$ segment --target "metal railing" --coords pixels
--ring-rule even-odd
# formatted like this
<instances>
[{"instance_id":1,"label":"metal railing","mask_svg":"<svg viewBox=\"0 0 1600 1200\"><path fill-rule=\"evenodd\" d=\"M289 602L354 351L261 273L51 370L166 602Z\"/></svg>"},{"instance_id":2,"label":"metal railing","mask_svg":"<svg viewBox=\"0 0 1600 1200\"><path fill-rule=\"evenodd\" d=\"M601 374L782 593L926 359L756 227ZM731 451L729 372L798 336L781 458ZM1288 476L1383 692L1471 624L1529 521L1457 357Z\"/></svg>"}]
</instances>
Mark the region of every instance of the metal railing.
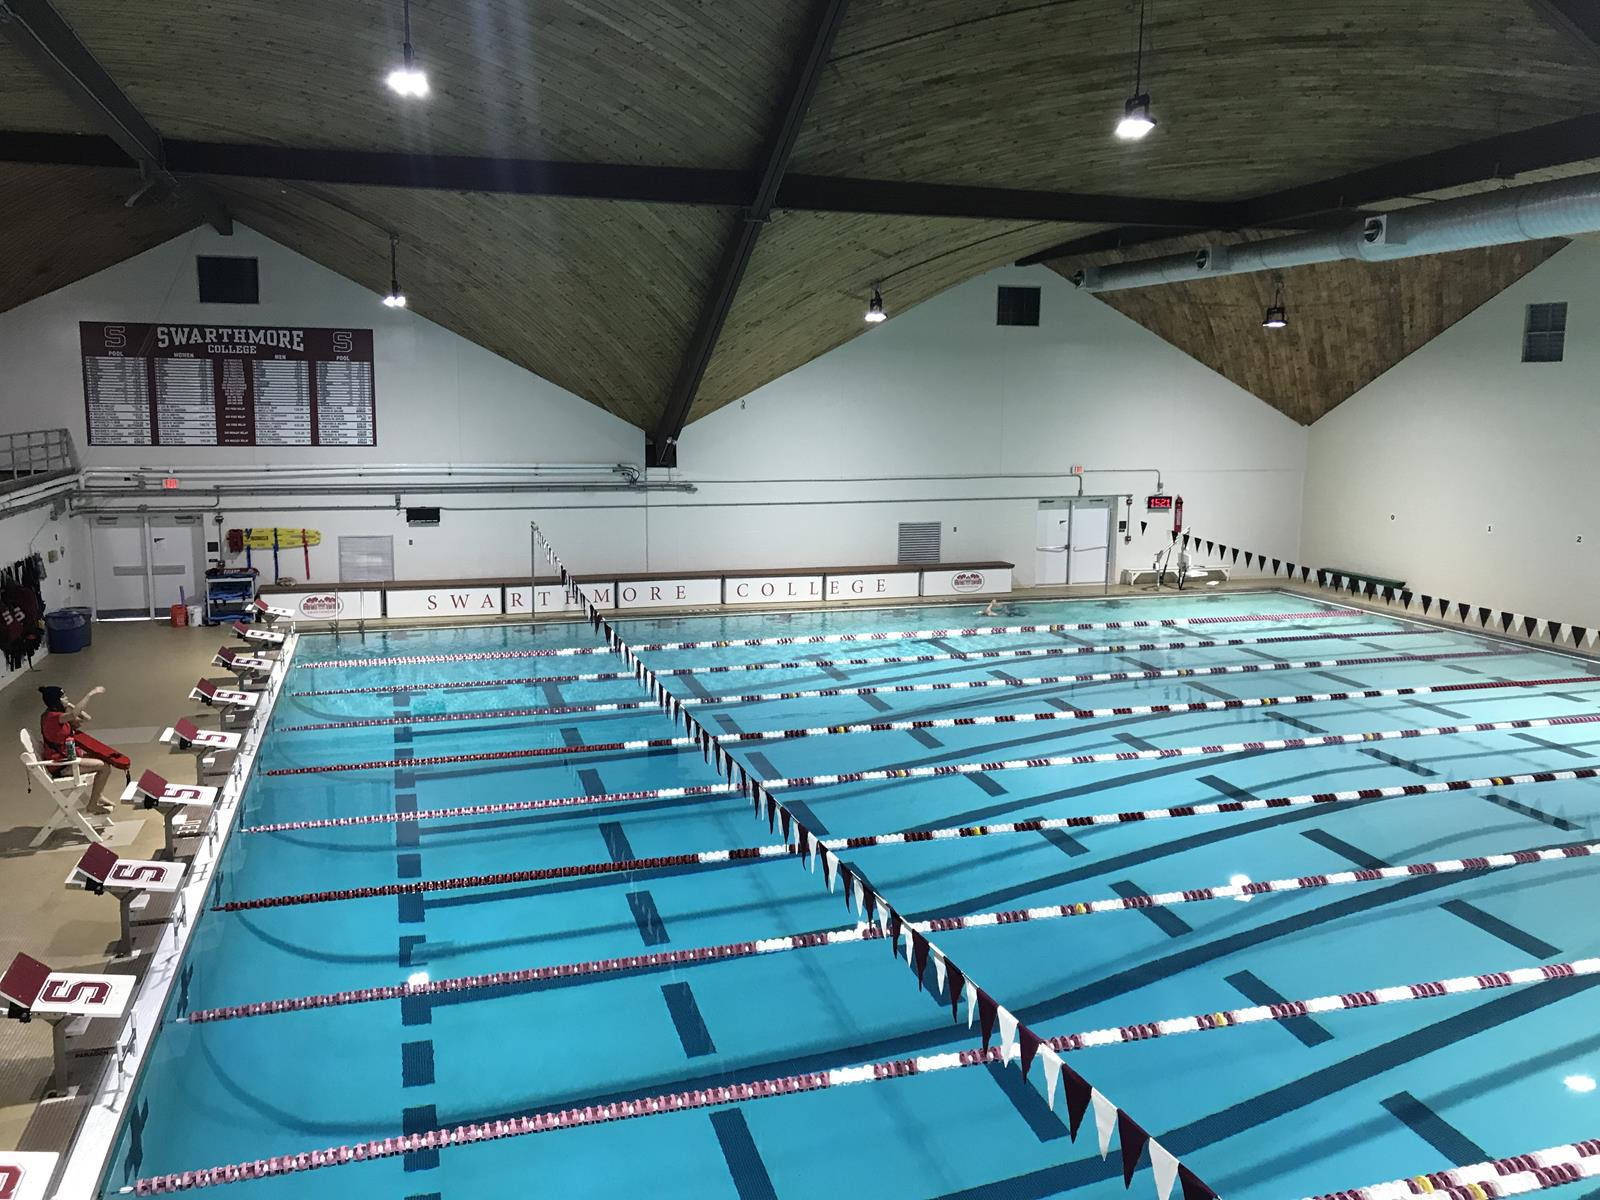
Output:
<instances>
[{"instance_id":1,"label":"metal railing","mask_svg":"<svg viewBox=\"0 0 1600 1200\"><path fill-rule=\"evenodd\" d=\"M39 476L78 471L79 465L70 433L64 428L0 434L0 487L38 481Z\"/></svg>"}]
</instances>

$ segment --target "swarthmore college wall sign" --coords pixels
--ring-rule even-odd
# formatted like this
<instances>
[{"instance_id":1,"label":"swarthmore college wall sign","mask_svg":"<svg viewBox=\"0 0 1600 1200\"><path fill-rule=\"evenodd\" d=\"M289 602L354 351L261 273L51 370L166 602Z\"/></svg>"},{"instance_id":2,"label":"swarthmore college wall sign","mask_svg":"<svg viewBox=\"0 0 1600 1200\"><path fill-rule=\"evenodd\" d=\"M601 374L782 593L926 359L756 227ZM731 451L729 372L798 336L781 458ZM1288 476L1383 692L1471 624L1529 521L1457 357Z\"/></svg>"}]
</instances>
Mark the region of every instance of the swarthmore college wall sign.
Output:
<instances>
[{"instance_id":1,"label":"swarthmore college wall sign","mask_svg":"<svg viewBox=\"0 0 1600 1200\"><path fill-rule=\"evenodd\" d=\"M307 446L370 446L376 444L373 331L354 329L82 322L80 332L88 438L90 445Z\"/></svg>"}]
</instances>

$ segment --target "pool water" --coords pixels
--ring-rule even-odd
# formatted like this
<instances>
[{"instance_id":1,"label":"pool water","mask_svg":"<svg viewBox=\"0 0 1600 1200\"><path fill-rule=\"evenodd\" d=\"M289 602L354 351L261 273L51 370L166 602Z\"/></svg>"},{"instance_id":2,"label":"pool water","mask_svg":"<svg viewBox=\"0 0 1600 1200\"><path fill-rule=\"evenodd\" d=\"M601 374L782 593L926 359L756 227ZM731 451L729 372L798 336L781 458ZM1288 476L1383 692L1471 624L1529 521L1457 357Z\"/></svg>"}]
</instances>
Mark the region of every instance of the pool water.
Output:
<instances>
[{"instance_id":1,"label":"pool water","mask_svg":"<svg viewBox=\"0 0 1600 1200\"><path fill-rule=\"evenodd\" d=\"M975 1041L877 940L693 965L195 1024L176 1019L191 1011L269 999L732 942L852 925L842 899L794 860L780 858L203 915L105 1184L108 1196L137 1178L507 1116L970 1047ZM1306 1196L1600 1135L1600 1015L1596 978L1582 978L1086 1049L1067 1061L1229 1200ZM225 1186L228 1197L444 1200L510 1195L786 1198L845 1192L878 1198L1106 1196L1122 1192L1117 1153L1101 1162L1090 1117L1076 1142L1015 1068L978 1067L527 1136ZM998 1000L1044 1036L1580 958L1596 953L1597 867L1584 859L939 933L934 941ZM620 669L609 655L319 667L328 661L598 645L586 624L303 636L241 811L240 826L717 783L697 750L658 749L275 776L275 769L673 736L674 724L654 709L289 731L291 725L640 699L633 680L549 683L549 676ZM1590 675L1579 658L1368 613L1179 627L645 653L652 668L1295 635L1312 640L1173 650L702 674L664 679L683 698L820 688L1422 654L1446 658L1245 674L700 705L700 720L727 731ZM1574 781L851 850L843 854L908 918L947 916L1584 842L1600 828L1597 782ZM835 837L1600 765L1600 724L1277 751L1255 751L801 788L778 793L815 830ZM653 799L429 820L233 834L222 861L217 902L773 843L739 796ZM761 778L1574 715L1600 711L1600 682L1418 696L731 744L735 757ZM619 621L630 643L987 625L973 605ZM1327 607L1291 594L1260 592L1017 604L997 624L1300 613ZM422 684L469 679L485 687L435 691Z\"/></svg>"}]
</instances>

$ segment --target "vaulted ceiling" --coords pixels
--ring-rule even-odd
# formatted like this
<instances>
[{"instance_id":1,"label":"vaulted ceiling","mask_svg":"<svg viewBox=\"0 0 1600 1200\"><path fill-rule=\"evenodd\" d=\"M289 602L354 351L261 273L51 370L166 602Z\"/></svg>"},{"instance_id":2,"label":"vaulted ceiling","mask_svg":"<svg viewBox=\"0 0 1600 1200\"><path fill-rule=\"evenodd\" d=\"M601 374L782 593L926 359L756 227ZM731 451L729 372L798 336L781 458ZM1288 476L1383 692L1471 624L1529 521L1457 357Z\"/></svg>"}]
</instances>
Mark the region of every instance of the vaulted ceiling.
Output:
<instances>
[{"instance_id":1,"label":"vaulted ceiling","mask_svg":"<svg viewBox=\"0 0 1600 1200\"><path fill-rule=\"evenodd\" d=\"M1582 170L1600 129L1600 57L1576 0L1468 0L1421 6L1396 0L1164 0L1153 6L1143 73L1161 125L1143 143L1118 143L1108 129L1129 91L1138 4L1124 0L413 0L413 40L434 89L425 101L401 101L381 85L401 46L400 0L140 0L0 0L0 311L103 268L223 212L377 292L386 287L388 232L397 232L414 310L650 431L659 450L680 427L867 330L859 315L875 282L894 313L994 266L1028 258L1063 270L1161 249L1157 236L1205 240L1347 220L1358 210L1503 180ZM1259 336L1265 281L1254 276L1108 295L1105 300L1299 420L1310 421L1549 255L1551 243L1379 266L1333 264L1291 272L1286 285L1304 319L1273 342ZM130 112L172 177L128 208L139 178L126 151ZM77 90L37 47L41 36L78 42ZM107 109L121 116L119 140L108 139Z\"/></svg>"}]
</instances>

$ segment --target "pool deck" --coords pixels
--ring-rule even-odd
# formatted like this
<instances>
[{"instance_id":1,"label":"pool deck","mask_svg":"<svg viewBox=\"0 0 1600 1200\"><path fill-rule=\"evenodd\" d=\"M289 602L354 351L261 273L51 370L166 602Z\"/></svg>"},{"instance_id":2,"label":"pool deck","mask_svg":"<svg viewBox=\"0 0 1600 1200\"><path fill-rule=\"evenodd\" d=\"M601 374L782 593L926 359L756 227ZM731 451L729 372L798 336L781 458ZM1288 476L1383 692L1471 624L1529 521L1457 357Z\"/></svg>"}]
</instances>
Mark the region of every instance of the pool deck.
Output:
<instances>
[{"instance_id":1,"label":"pool deck","mask_svg":"<svg viewBox=\"0 0 1600 1200\"><path fill-rule=\"evenodd\" d=\"M94 703L95 733L132 755L136 768L177 766L177 779L187 780L188 762L176 764L156 740L162 728L184 714L207 726L214 714L186 696L198 677L220 678L210 656L229 638L223 629L176 629L153 623L97 624L94 645L86 654L47 657L0 692L0 713L9 727L36 729L39 709L37 686L58 683L72 696L102 684L109 690ZM139 965L111 961L117 926L115 906L108 899L65 888L63 880L84 846L78 838L60 833L40 851L26 849L49 808L43 796L27 793L20 770L12 770L0 790L0 890L12 902L0 909L0 958L23 949L58 969L136 971ZM65 1152L70 1143L83 1107L77 1100L43 1098L50 1067L50 1031L46 1022L0 1022L0 1148ZM1210 591L1285 591L1459 630L1459 624L1432 622L1389 606L1361 602L1312 586L1289 585L1266 579L1243 579ZM161 843L161 821L155 813L124 809L115 848L125 856L150 857ZM1020 601L1152 594L1145 589L1117 586L1028 589L1009 598ZM896 609L918 604L949 606L949 597L894 601ZM718 608L715 614L779 611L766 606L752 610ZM1505 640L1556 649L1543 642L1511 636ZM706 610L662 610L648 615L683 615ZM838 602L782 610L838 609ZM850 607L886 607L871 602Z\"/></svg>"}]
</instances>

